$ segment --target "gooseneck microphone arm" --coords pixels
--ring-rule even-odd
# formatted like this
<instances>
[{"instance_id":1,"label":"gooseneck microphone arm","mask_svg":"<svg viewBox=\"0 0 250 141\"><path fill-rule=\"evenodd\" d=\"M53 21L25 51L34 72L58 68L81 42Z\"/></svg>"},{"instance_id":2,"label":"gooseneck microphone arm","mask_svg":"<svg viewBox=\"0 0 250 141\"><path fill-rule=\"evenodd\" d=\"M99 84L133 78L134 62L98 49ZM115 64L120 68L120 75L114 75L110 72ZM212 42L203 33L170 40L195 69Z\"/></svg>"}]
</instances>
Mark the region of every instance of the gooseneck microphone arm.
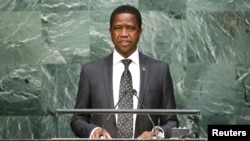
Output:
<instances>
[{"instance_id":1,"label":"gooseneck microphone arm","mask_svg":"<svg viewBox=\"0 0 250 141\"><path fill-rule=\"evenodd\" d=\"M104 128L110 118L112 114L110 113L107 118L102 127L102 129L100 137L101 137L102 139L103 135ZM124 91L122 95L119 99L115 106L114 107L115 110L121 101L125 96L125 94L126 96L128 92L126 91Z\"/></svg>"},{"instance_id":2,"label":"gooseneck microphone arm","mask_svg":"<svg viewBox=\"0 0 250 141\"><path fill-rule=\"evenodd\" d=\"M139 103L142 107L143 109L147 109L145 107L137 95L137 91L134 89L133 88L132 93L137 99ZM154 130L155 125L150 115L148 113L147 115L153 127ZM155 132L153 129L153 136L155 136Z\"/></svg>"}]
</instances>

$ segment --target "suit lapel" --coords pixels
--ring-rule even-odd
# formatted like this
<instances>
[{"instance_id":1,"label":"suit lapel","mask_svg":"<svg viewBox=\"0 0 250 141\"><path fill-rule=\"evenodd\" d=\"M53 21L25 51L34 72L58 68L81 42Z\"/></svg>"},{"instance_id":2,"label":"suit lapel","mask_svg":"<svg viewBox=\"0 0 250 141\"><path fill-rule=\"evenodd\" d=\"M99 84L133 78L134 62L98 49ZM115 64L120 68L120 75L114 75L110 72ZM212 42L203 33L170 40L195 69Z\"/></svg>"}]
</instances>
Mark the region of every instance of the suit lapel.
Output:
<instances>
[{"instance_id":1,"label":"suit lapel","mask_svg":"<svg viewBox=\"0 0 250 141\"><path fill-rule=\"evenodd\" d=\"M145 94L145 92L148 80L149 70L149 65L147 59L147 57L141 53L139 51L139 55L140 69L140 86L141 84L140 89L139 100L142 101ZM140 103L138 101L138 105L137 107L139 110L140 106L139 108Z\"/></svg>"},{"instance_id":2,"label":"suit lapel","mask_svg":"<svg viewBox=\"0 0 250 141\"><path fill-rule=\"evenodd\" d=\"M112 53L109 55L103 60L105 60L104 64L105 63L103 67L104 73L104 77L105 85L104 83L106 90L106 94L108 98L109 96L109 106L112 108L114 108L113 90L112 87L113 83L112 85L112 67L113 59L113 55Z\"/></svg>"}]
</instances>

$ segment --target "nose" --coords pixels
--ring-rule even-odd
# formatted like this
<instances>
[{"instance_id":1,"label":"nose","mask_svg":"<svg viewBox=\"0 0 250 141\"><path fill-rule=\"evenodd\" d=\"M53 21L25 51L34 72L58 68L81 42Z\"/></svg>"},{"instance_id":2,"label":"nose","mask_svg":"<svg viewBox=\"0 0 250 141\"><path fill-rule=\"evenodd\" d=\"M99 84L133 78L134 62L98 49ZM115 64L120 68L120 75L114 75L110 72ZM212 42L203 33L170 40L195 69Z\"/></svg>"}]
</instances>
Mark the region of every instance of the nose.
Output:
<instances>
[{"instance_id":1,"label":"nose","mask_svg":"<svg viewBox=\"0 0 250 141\"><path fill-rule=\"evenodd\" d=\"M121 36L128 36L128 32L126 28L123 28L121 32Z\"/></svg>"}]
</instances>

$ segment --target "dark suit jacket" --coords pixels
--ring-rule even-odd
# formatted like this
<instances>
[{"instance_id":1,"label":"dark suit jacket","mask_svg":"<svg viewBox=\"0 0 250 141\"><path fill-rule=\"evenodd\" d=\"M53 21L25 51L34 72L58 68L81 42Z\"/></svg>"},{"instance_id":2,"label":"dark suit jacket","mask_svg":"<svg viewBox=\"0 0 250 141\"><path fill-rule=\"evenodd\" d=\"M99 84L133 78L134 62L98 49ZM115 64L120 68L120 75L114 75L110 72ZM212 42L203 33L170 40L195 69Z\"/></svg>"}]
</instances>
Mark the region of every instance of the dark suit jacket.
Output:
<instances>
[{"instance_id":1,"label":"dark suit jacket","mask_svg":"<svg viewBox=\"0 0 250 141\"><path fill-rule=\"evenodd\" d=\"M88 63L83 65L80 77L75 107L77 109L113 109L114 107L112 81L112 71L113 53L104 58L94 62ZM168 64L154 59L142 54L143 53L139 52L140 72L140 91L139 98L142 103L146 109L176 109L174 94L173 93L173 86ZM95 114L91 116L90 114L74 114L72 118L71 125L72 130L77 137L88 138L92 130L97 126L102 127L107 118L108 114ZM164 129L165 133L165 137L170 137L172 127L178 127L178 121L176 115L151 115L152 121L153 119L155 125L159 125ZM137 115L135 131L135 138L145 131L151 131L153 127L147 115ZM105 125L105 129L110 133L113 138L117 138L117 129L114 115L113 114ZM138 103L138 108L143 108L139 102Z\"/></svg>"}]
</instances>

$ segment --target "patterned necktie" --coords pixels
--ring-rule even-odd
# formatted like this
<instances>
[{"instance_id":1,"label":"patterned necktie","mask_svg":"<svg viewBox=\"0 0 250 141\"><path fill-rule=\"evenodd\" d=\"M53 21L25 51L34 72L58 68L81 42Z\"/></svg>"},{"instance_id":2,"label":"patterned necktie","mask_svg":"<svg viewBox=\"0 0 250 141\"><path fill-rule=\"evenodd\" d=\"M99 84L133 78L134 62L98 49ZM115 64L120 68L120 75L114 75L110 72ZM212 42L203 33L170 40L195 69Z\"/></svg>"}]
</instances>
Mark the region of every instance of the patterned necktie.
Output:
<instances>
[{"instance_id":1,"label":"patterned necktie","mask_svg":"<svg viewBox=\"0 0 250 141\"><path fill-rule=\"evenodd\" d=\"M122 61L123 65L124 63L125 69L121 77L119 96L119 100L120 98L121 100L118 106L120 110L121 109L133 109L133 97L131 92L133 87L132 84L132 79L130 71L128 69L129 64L132 62L130 59L123 59ZM133 134L133 114L118 114L118 120L117 124L118 130L118 138L132 138Z\"/></svg>"}]
</instances>

